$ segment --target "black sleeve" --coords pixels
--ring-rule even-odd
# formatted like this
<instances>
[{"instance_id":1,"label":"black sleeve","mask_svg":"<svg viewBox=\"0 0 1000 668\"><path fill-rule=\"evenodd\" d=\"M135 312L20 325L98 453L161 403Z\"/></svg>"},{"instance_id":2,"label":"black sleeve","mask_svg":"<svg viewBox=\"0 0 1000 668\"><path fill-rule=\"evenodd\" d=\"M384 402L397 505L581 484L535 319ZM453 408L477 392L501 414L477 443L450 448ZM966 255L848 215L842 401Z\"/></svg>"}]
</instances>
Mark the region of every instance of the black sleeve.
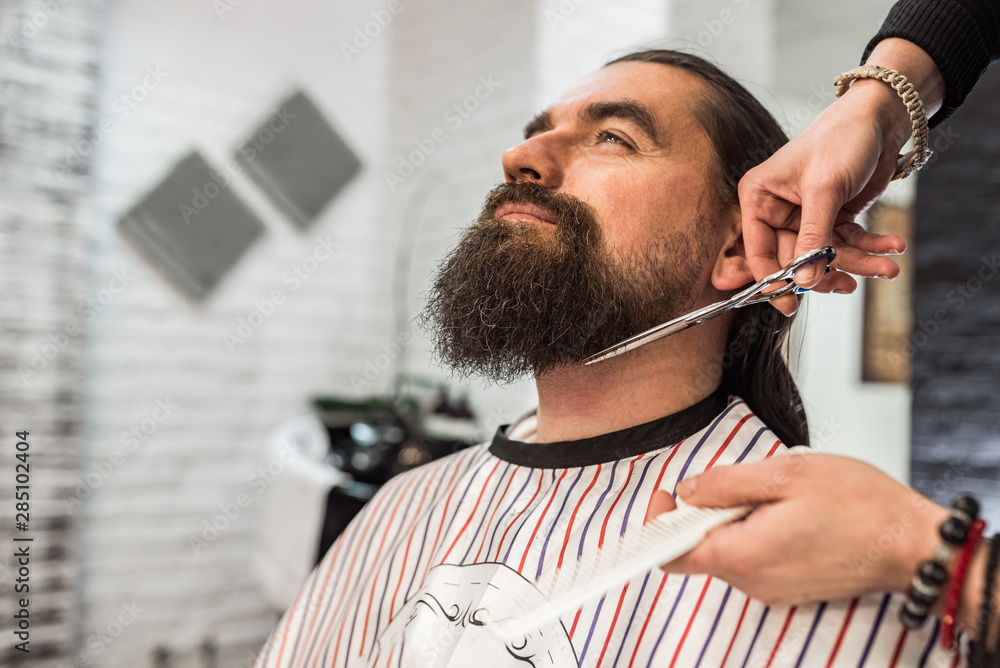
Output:
<instances>
[{"instance_id":1,"label":"black sleeve","mask_svg":"<svg viewBox=\"0 0 1000 668\"><path fill-rule=\"evenodd\" d=\"M892 8L879 31L868 44L861 61L865 61L878 42L891 37L903 38L919 46L931 56L944 78L946 94L942 109L931 118L929 125L933 128L949 117L961 104L990 63L1000 57L1000 0L899 0Z\"/></svg>"}]
</instances>

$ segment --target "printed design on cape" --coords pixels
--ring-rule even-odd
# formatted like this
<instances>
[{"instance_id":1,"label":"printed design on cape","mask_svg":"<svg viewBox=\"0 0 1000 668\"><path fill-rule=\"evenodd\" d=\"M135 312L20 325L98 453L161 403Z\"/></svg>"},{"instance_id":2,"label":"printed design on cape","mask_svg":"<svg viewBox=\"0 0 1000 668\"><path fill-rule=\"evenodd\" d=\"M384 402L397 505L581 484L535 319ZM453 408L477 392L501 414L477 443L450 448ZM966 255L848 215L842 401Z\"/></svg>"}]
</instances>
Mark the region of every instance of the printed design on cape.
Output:
<instances>
[{"instance_id":1,"label":"printed design on cape","mask_svg":"<svg viewBox=\"0 0 1000 668\"><path fill-rule=\"evenodd\" d=\"M520 637L502 641L490 629L491 615L517 613L543 603L545 599L535 586L518 572L502 563L476 563L466 565L442 564L432 568L418 591L407 600L378 638L369 659L369 666L399 666L403 668L498 668L502 667L579 668L579 663L565 626L557 620ZM511 609L515 601L519 609Z\"/></svg>"}]
</instances>

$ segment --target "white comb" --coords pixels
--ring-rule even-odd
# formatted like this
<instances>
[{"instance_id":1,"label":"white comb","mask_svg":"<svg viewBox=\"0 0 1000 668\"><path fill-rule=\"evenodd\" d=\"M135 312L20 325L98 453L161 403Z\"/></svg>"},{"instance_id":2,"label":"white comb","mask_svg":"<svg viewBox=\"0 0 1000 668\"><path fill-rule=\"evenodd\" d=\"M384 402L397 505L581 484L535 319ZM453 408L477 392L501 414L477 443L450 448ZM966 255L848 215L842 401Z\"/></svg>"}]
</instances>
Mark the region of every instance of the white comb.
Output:
<instances>
[{"instance_id":1,"label":"white comb","mask_svg":"<svg viewBox=\"0 0 1000 668\"><path fill-rule=\"evenodd\" d=\"M648 521L643 528L613 542L606 542L603 548L557 569L558 560L553 559L543 570L535 584L547 600L542 604L532 606L520 613L499 614L496 622L490 625L495 635L505 641L520 638L534 632L595 597L627 582L633 578L681 556L696 547L711 529L745 516L752 510L750 505L729 508L706 508L687 506L660 515Z\"/></svg>"}]
</instances>

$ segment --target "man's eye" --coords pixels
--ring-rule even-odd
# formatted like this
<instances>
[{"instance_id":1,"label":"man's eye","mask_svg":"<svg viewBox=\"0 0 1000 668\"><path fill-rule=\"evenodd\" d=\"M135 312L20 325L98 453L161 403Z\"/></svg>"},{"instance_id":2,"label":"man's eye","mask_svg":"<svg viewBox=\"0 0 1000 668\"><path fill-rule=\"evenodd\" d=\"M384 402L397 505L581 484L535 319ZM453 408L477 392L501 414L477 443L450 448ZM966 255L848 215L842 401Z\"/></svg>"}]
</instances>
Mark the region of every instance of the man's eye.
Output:
<instances>
[{"instance_id":1,"label":"man's eye","mask_svg":"<svg viewBox=\"0 0 1000 668\"><path fill-rule=\"evenodd\" d=\"M632 148L628 142L618 135L609 131L601 130L597 132L595 139L600 143L611 143L620 144L627 148Z\"/></svg>"}]
</instances>

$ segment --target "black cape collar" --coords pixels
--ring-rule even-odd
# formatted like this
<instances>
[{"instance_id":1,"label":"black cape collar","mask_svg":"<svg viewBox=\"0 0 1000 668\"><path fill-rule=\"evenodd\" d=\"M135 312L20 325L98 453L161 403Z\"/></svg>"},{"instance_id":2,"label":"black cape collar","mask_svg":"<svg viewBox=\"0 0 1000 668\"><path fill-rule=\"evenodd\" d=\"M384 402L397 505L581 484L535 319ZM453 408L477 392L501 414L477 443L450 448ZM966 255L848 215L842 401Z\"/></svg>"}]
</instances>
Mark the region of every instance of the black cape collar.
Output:
<instances>
[{"instance_id":1,"label":"black cape collar","mask_svg":"<svg viewBox=\"0 0 1000 668\"><path fill-rule=\"evenodd\" d=\"M531 443L513 440L507 437L511 424L500 425L488 450L495 456L516 465L536 468L568 468L589 466L631 457L677 443L707 426L726 406L727 398L718 392L695 404L676 413L662 417L646 423L601 435L577 440L548 443ZM531 411L520 419L525 419L535 414Z\"/></svg>"}]
</instances>

